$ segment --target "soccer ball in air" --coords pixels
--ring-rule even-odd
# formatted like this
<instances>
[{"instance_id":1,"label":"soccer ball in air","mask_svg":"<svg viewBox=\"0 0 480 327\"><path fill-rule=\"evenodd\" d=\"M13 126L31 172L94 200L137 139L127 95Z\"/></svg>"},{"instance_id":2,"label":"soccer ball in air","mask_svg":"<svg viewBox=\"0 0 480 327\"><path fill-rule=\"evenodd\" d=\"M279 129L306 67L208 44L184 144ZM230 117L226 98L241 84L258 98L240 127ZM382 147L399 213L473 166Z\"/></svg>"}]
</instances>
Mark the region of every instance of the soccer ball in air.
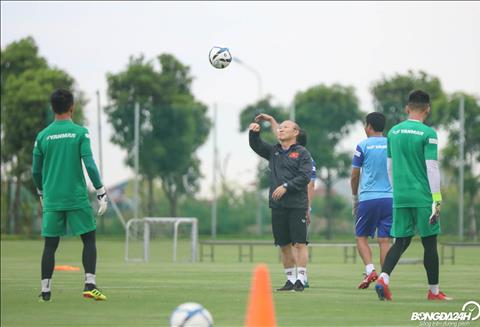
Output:
<instances>
[{"instance_id":1,"label":"soccer ball in air","mask_svg":"<svg viewBox=\"0 0 480 327\"><path fill-rule=\"evenodd\" d=\"M232 57L228 48L220 47L213 47L210 51L209 55L209 59L212 66L218 69L222 69L227 67L231 62L232 61Z\"/></svg>"},{"instance_id":2,"label":"soccer ball in air","mask_svg":"<svg viewBox=\"0 0 480 327\"><path fill-rule=\"evenodd\" d=\"M175 309L170 318L170 327L209 327L213 326L213 319L209 311L199 304L197 303L189 302L180 305Z\"/></svg>"}]
</instances>

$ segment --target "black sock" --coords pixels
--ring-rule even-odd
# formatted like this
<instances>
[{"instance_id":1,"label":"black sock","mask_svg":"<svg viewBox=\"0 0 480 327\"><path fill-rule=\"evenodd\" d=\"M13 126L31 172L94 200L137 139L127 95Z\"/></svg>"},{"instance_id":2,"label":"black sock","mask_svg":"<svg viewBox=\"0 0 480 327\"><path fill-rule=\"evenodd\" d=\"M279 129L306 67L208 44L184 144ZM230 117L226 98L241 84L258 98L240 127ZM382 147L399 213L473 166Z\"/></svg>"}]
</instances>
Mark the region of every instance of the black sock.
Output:
<instances>
[{"instance_id":1,"label":"black sock","mask_svg":"<svg viewBox=\"0 0 480 327\"><path fill-rule=\"evenodd\" d=\"M55 253L59 243L61 237L45 237L45 241L44 248L42 256L41 265L41 279L51 279L53 274L55 261Z\"/></svg>"},{"instance_id":2,"label":"black sock","mask_svg":"<svg viewBox=\"0 0 480 327\"><path fill-rule=\"evenodd\" d=\"M424 265L427 275L429 285L437 285L439 282L439 261L437 247L437 235L432 235L434 236L423 237L422 242L424 249Z\"/></svg>"},{"instance_id":3,"label":"black sock","mask_svg":"<svg viewBox=\"0 0 480 327\"><path fill-rule=\"evenodd\" d=\"M82 259L83 266L86 274L89 273L94 275L96 268L96 258L97 254L96 245L95 231L92 231L81 235L84 246L83 248Z\"/></svg>"},{"instance_id":4,"label":"black sock","mask_svg":"<svg viewBox=\"0 0 480 327\"><path fill-rule=\"evenodd\" d=\"M385 258L384 264L381 271L390 275L394 268L398 262L401 256L410 244L412 237L399 237L401 238L396 238L394 243L388 252Z\"/></svg>"}]
</instances>

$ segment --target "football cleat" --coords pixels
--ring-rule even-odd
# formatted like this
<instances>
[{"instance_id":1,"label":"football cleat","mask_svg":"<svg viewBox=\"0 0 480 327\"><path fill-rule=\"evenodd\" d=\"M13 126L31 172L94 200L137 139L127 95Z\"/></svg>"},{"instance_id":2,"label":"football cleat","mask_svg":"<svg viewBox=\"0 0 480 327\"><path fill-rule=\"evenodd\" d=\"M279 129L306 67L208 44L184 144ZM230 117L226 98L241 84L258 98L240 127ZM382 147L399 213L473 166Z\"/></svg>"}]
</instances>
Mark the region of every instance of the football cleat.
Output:
<instances>
[{"instance_id":1,"label":"football cleat","mask_svg":"<svg viewBox=\"0 0 480 327\"><path fill-rule=\"evenodd\" d=\"M436 295L431 292L431 290L429 290L427 295L427 299L430 300L439 300L446 301L453 300L453 298L449 297L448 297L444 294L446 293L440 292Z\"/></svg>"},{"instance_id":2,"label":"football cleat","mask_svg":"<svg viewBox=\"0 0 480 327\"><path fill-rule=\"evenodd\" d=\"M304 288L309 288L309 285L308 281L305 281Z\"/></svg>"},{"instance_id":3,"label":"football cleat","mask_svg":"<svg viewBox=\"0 0 480 327\"><path fill-rule=\"evenodd\" d=\"M378 278L375 287L375 289L379 298L379 300L384 301L391 301L392 299L392 295L387 284L384 282L383 278Z\"/></svg>"},{"instance_id":4,"label":"football cleat","mask_svg":"<svg viewBox=\"0 0 480 327\"><path fill-rule=\"evenodd\" d=\"M107 300L107 298L95 285L91 284L85 284L85 287L83 293L83 297L86 298L91 298L97 301L103 301Z\"/></svg>"},{"instance_id":5,"label":"football cleat","mask_svg":"<svg viewBox=\"0 0 480 327\"><path fill-rule=\"evenodd\" d=\"M299 280L296 280L296 281L294 285L293 290L296 292L302 292L304 291L304 287L303 283Z\"/></svg>"},{"instance_id":6,"label":"football cleat","mask_svg":"<svg viewBox=\"0 0 480 327\"><path fill-rule=\"evenodd\" d=\"M39 302L50 302L51 300L51 292L40 292L42 293L38 296L39 298Z\"/></svg>"},{"instance_id":7,"label":"football cleat","mask_svg":"<svg viewBox=\"0 0 480 327\"><path fill-rule=\"evenodd\" d=\"M377 280L378 276L375 270L373 270L369 275L365 274L364 273L364 278L361 282L358 287L360 289L367 289L371 283Z\"/></svg>"},{"instance_id":8,"label":"football cleat","mask_svg":"<svg viewBox=\"0 0 480 327\"><path fill-rule=\"evenodd\" d=\"M287 280L287 281L283 287L276 290L279 291L292 291L294 289L294 285L291 281Z\"/></svg>"}]
</instances>

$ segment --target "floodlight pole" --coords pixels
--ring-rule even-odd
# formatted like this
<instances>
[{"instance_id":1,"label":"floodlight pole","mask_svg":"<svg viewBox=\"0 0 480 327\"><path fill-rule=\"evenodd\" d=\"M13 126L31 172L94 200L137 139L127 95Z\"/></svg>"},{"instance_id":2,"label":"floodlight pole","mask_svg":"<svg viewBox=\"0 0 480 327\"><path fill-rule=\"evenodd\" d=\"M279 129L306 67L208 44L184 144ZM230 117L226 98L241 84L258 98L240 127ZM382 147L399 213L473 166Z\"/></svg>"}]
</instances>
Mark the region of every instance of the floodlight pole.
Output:
<instances>
[{"instance_id":1,"label":"floodlight pole","mask_svg":"<svg viewBox=\"0 0 480 327\"><path fill-rule=\"evenodd\" d=\"M115 212L117 217L124 228L126 227L126 223L124 218L114 199L109 197L109 200ZM100 166L101 176L103 179L103 160L102 155L101 146L100 144ZM101 145L101 134L101 133L99 129L99 141ZM98 101L98 105L100 108L100 101ZM105 183L104 179L103 182ZM108 97L107 100L108 102Z\"/></svg>"},{"instance_id":2,"label":"floodlight pole","mask_svg":"<svg viewBox=\"0 0 480 327\"><path fill-rule=\"evenodd\" d=\"M140 107L138 102L135 103L134 124L134 168L135 172L134 183L134 218L139 218L139 182L138 178L139 172L139 136L140 122L139 124L140 118Z\"/></svg>"},{"instance_id":3,"label":"floodlight pole","mask_svg":"<svg viewBox=\"0 0 480 327\"><path fill-rule=\"evenodd\" d=\"M101 110L100 95L99 90L96 91L97 103L97 115L98 137L98 142L99 157L100 175L103 180L104 177L103 170L103 166L102 145L102 137L101 116ZM100 228L103 234L105 225L104 220L105 222L105 217L103 216L100 220Z\"/></svg>"},{"instance_id":4,"label":"floodlight pole","mask_svg":"<svg viewBox=\"0 0 480 327\"><path fill-rule=\"evenodd\" d=\"M213 135L213 178L212 187L213 195L212 206L211 229L211 238L216 240L217 230L217 180L218 158L217 135L217 104L215 103L213 107L213 118L214 122Z\"/></svg>"},{"instance_id":5,"label":"floodlight pole","mask_svg":"<svg viewBox=\"0 0 480 327\"><path fill-rule=\"evenodd\" d=\"M290 107L290 117L289 117L291 121L295 121L296 114L295 101L294 99Z\"/></svg>"},{"instance_id":6,"label":"floodlight pole","mask_svg":"<svg viewBox=\"0 0 480 327\"><path fill-rule=\"evenodd\" d=\"M254 74L257 80L258 94L258 98L259 100L262 99L262 81L260 73L255 69L244 62L238 58L237 57L233 57L233 61L237 62L239 64Z\"/></svg>"},{"instance_id":7,"label":"floodlight pole","mask_svg":"<svg viewBox=\"0 0 480 327\"><path fill-rule=\"evenodd\" d=\"M233 57L233 61L237 62L239 64L255 75L257 80L257 84L258 100L260 101L263 95L262 90L262 81L260 73L255 69L244 62L237 57ZM260 180L258 180L257 205L256 221L257 227L257 234L261 236L262 230L262 226L261 203L261 199L262 201L260 186ZM258 106L256 114L260 113Z\"/></svg>"},{"instance_id":8,"label":"floodlight pole","mask_svg":"<svg viewBox=\"0 0 480 327\"><path fill-rule=\"evenodd\" d=\"M464 99L463 95L460 99L459 110L459 120L460 124L459 131L459 188L459 210L458 214L459 218L459 238L462 242L464 234L464 173L464 144L465 140L464 125Z\"/></svg>"},{"instance_id":9,"label":"floodlight pole","mask_svg":"<svg viewBox=\"0 0 480 327\"><path fill-rule=\"evenodd\" d=\"M98 145L99 153L99 159L100 173L103 179L103 159L102 138L102 131L101 116L101 112L100 95L99 90L96 91L97 99L97 110L98 130L98 137L99 141Z\"/></svg>"}]
</instances>

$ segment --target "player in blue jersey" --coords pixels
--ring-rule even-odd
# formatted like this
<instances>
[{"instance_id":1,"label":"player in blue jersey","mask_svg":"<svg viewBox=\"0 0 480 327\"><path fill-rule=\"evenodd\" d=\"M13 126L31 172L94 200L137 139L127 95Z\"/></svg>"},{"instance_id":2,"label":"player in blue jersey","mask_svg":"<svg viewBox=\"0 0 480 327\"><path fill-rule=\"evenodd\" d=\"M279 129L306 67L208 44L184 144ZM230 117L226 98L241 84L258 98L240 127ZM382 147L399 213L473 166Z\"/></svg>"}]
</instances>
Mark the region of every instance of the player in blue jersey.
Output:
<instances>
[{"instance_id":1,"label":"player in blue jersey","mask_svg":"<svg viewBox=\"0 0 480 327\"><path fill-rule=\"evenodd\" d=\"M391 243L390 232L392 221L392 188L389 181L387 167L387 139L382 135L385 125L385 116L377 111L366 115L365 132L368 137L357 145L353 159L352 165L351 184L353 204L352 213L355 219L355 232L358 251L365 265L365 276L359 285L358 289L365 289L378 278L372 259L372 252L368 242L368 237L374 237L377 231L377 239L380 249L380 262L382 266Z\"/></svg>"}]
</instances>

